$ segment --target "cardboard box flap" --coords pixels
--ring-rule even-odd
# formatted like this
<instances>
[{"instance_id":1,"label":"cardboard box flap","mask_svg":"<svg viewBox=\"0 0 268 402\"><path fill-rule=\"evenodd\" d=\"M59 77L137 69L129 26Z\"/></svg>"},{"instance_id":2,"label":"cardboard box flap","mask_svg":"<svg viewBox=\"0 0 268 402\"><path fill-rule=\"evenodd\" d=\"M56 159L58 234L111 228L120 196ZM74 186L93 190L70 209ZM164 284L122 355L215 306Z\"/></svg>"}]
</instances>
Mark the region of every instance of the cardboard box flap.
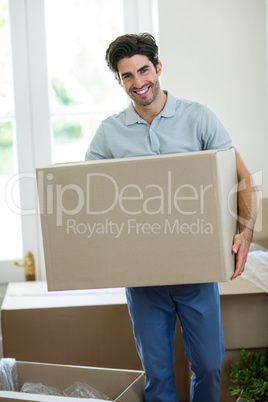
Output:
<instances>
[{"instance_id":1,"label":"cardboard box flap","mask_svg":"<svg viewBox=\"0 0 268 402\"><path fill-rule=\"evenodd\" d=\"M126 304L125 288L97 289L80 290L72 291L48 292L46 281L31 281L29 282L9 282L7 290L1 308L2 312L6 310L35 309L55 308L64 307L85 306L96 305L94 306L113 305Z\"/></svg>"},{"instance_id":2,"label":"cardboard box flap","mask_svg":"<svg viewBox=\"0 0 268 402\"><path fill-rule=\"evenodd\" d=\"M136 380L142 376L143 372L128 370L106 369L89 367L69 366L43 363L17 362L18 375L19 379L19 389L25 382L42 383L49 386L58 388L62 390L70 386L77 381L88 384L97 389L104 394L115 400L127 388Z\"/></svg>"},{"instance_id":3,"label":"cardboard box flap","mask_svg":"<svg viewBox=\"0 0 268 402\"><path fill-rule=\"evenodd\" d=\"M253 283L242 277L239 277L235 279L235 280L219 284L219 289L220 293L222 296L231 295L242 295L255 294L264 293L266 292L262 289L258 287Z\"/></svg>"},{"instance_id":4,"label":"cardboard box flap","mask_svg":"<svg viewBox=\"0 0 268 402\"><path fill-rule=\"evenodd\" d=\"M5 391L1 391L0 389L0 401L5 402L15 401L34 402L55 402L55 400L58 402L77 402L81 400L81 399L69 397L59 396L56 397L51 395L42 395L23 393L19 392ZM88 398L83 398L82 400L84 401L95 402L102 402L102 401L98 399Z\"/></svg>"},{"instance_id":5,"label":"cardboard box flap","mask_svg":"<svg viewBox=\"0 0 268 402\"><path fill-rule=\"evenodd\" d=\"M170 158L177 158L179 154L181 158L186 157L192 156L193 154L196 156L202 156L211 154L215 155L216 153L228 151L235 148L231 147L230 148L216 149L201 151L178 153L163 154L157 155L151 155L121 158L105 159L99 159L83 161L71 162L62 163L58 163L51 165L44 166L40 168L37 168L37 172L41 172L46 170L50 170L52 167L56 169L67 169L75 167L79 168L81 166L87 165L113 164L122 163L122 161L127 163L132 162L136 163L136 162L158 158L156 159L164 159L168 156Z\"/></svg>"}]
</instances>

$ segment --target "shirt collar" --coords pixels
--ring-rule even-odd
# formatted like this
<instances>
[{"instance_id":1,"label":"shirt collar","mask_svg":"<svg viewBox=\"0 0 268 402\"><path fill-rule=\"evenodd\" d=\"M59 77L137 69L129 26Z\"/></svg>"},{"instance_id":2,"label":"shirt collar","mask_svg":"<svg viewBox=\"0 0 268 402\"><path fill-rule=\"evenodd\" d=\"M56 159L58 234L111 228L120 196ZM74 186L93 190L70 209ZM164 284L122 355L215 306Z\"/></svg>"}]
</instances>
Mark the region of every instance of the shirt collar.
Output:
<instances>
[{"instance_id":1,"label":"shirt collar","mask_svg":"<svg viewBox=\"0 0 268 402\"><path fill-rule=\"evenodd\" d=\"M170 92L166 91L167 97L166 103L163 109L158 116L158 118L163 117L170 117L174 116L176 108L176 99ZM144 123L144 121L136 112L132 102L131 102L127 108L126 111L126 119L125 121L126 125L131 125L137 123Z\"/></svg>"},{"instance_id":2,"label":"shirt collar","mask_svg":"<svg viewBox=\"0 0 268 402\"><path fill-rule=\"evenodd\" d=\"M143 122L143 121L140 117L136 112L132 102L131 102L127 108L126 111L126 118L125 122L127 126L130 125L141 122Z\"/></svg>"},{"instance_id":3,"label":"shirt collar","mask_svg":"<svg viewBox=\"0 0 268 402\"><path fill-rule=\"evenodd\" d=\"M160 112L159 117L171 117L175 115L176 109L176 99L170 92L166 91L163 91L167 94L167 98L166 103L162 111Z\"/></svg>"}]
</instances>

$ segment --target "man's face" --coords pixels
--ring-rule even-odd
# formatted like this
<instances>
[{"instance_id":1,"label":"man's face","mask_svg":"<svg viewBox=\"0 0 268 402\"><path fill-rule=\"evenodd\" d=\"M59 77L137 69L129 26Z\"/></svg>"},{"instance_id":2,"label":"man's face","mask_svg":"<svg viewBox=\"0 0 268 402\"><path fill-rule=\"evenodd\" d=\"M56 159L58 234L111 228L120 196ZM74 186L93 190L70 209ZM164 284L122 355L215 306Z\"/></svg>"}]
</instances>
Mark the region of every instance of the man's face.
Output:
<instances>
[{"instance_id":1,"label":"man's face","mask_svg":"<svg viewBox=\"0 0 268 402\"><path fill-rule=\"evenodd\" d=\"M137 104L141 106L147 106L152 104L159 94L160 89L159 76L161 75L162 65L160 61L157 67L157 72L151 61L145 55L134 55L133 57L121 59L118 64L118 68L120 80L117 77L118 83L122 86L129 97Z\"/></svg>"}]
</instances>

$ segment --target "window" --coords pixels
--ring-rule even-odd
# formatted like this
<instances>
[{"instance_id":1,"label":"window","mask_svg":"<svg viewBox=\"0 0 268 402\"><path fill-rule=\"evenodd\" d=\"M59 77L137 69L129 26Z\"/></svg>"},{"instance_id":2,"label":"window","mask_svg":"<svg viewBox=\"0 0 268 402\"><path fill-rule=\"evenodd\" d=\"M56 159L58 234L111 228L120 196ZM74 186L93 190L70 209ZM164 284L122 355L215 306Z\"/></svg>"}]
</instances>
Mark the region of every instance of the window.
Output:
<instances>
[{"instance_id":1,"label":"window","mask_svg":"<svg viewBox=\"0 0 268 402\"><path fill-rule=\"evenodd\" d=\"M105 52L112 38L124 34L123 5L122 0L64 0L45 0L46 38L49 81L50 120L52 135L52 162L61 162L83 160L86 149L94 132L103 118L122 109L126 106L126 101L119 86L115 81L104 60Z\"/></svg>"},{"instance_id":2,"label":"window","mask_svg":"<svg viewBox=\"0 0 268 402\"><path fill-rule=\"evenodd\" d=\"M0 191L7 196L0 199L0 217L1 221L0 236L1 245L0 258L1 282L24 279L23 269L14 265L14 260L23 258L29 250L35 255L38 280L45 280L45 273L35 175L35 168L53 163L83 160L88 145L93 134L103 118L124 108L127 101L104 61L105 51L111 40L127 31L132 32L150 31L152 10L151 6L157 0L150 0L146 3L137 0L0 0ZM138 24L141 17L143 22Z\"/></svg>"}]
</instances>

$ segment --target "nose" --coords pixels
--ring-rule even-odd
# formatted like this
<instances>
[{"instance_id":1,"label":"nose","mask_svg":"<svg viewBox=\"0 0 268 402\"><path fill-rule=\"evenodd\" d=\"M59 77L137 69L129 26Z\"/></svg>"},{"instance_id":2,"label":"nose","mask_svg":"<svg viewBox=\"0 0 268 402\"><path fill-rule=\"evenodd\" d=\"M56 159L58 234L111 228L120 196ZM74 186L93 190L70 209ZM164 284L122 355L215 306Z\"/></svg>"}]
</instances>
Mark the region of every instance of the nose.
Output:
<instances>
[{"instance_id":1,"label":"nose","mask_svg":"<svg viewBox=\"0 0 268 402\"><path fill-rule=\"evenodd\" d=\"M140 89L142 87L143 83L143 79L138 75L137 75L135 76L134 77L133 86L138 89Z\"/></svg>"}]
</instances>

